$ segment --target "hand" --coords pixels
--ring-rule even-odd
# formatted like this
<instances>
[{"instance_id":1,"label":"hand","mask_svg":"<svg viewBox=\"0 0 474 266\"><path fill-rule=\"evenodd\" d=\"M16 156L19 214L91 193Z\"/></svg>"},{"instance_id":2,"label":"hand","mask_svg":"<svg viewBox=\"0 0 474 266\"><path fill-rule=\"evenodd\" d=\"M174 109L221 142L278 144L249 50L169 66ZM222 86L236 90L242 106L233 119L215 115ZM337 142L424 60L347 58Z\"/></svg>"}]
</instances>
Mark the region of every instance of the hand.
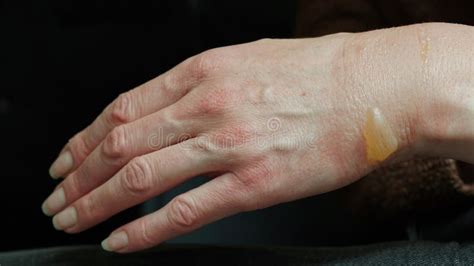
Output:
<instances>
[{"instance_id":1,"label":"hand","mask_svg":"<svg viewBox=\"0 0 474 266\"><path fill-rule=\"evenodd\" d=\"M407 47L419 47L417 37L407 38L400 28L359 34L337 34L315 39L265 40L207 51L185 61L166 73L120 96L88 127L70 140L50 170L52 177L67 176L42 206L46 215L54 215L53 222L55 227L68 233L77 233L89 228L119 212L160 194L197 175L207 174L214 177L203 185L178 196L161 209L117 229L103 243L104 248L118 252L129 252L147 248L232 214L253 210L334 190L353 182L387 160L399 160L417 153L424 134L433 123L421 123L424 113L430 110L432 97L419 97L426 92L419 84L423 63L419 50ZM405 27L404 32L413 32L415 28Z\"/></svg>"}]
</instances>

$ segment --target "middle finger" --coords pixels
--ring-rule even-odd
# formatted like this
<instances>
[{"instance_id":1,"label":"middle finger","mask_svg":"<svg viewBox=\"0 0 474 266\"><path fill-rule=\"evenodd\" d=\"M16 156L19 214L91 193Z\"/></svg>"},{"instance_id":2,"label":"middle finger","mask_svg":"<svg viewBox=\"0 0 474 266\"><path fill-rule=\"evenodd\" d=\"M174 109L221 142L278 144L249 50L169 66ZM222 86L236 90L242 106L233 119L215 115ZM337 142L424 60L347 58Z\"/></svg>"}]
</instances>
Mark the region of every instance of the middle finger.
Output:
<instances>
[{"instance_id":1,"label":"middle finger","mask_svg":"<svg viewBox=\"0 0 474 266\"><path fill-rule=\"evenodd\" d=\"M54 192L47 198L42 207L44 213L50 216L54 215L79 198L106 181L132 159L138 156L152 152L192 137L194 136L193 127L185 120L174 120L170 114L174 112L175 104L160 111L128 124L122 125L114 129L94 151L90 154L79 168L68 176Z\"/></svg>"}]
</instances>

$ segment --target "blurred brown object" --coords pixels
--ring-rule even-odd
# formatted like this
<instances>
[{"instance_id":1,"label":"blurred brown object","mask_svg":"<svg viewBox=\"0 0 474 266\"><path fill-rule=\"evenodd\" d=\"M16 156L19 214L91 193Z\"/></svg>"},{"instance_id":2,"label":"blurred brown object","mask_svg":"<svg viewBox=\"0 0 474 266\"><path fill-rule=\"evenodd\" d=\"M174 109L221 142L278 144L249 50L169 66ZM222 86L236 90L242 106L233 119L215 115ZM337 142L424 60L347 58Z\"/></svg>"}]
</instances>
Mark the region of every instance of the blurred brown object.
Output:
<instances>
[{"instance_id":1,"label":"blurred brown object","mask_svg":"<svg viewBox=\"0 0 474 266\"><path fill-rule=\"evenodd\" d=\"M339 32L358 32L377 29L426 22L444 22L474 25L474 17L472 13L474 9L474 1L468 0L396 0L392 1L382 0L300 0L299 4L295 36L300 37L314 37Z\"/></svg>"},{"instance_id":2,"label":"blurred brown object","mask_svg":"<svg viewBox=\"0 0 474 266\"><path fill-rule=\"evenodd\" d=\"M355 216L363 220L369 220L382 222L390 220L405 221L422 214L431 213L474 201L474 166L450 159L430 158L418 158L404 162L392 164L378 169L351 186L348 190L347 204ZM358 32L403 25L426 22L447 22L474 25L474 18L472 11L474 7L474 1L462 0L458 1L442 0L402 0L396 1L374 0L300 0L299 4L296 29L295 33L296 37L312 37L341 32Z\"/></svg>"},{"instance_id":3,"label":"blurred brown object","mask_svg":"<svg viewBox=\"0 0 474 266\"><path fill-rule=\"evenodd\" d=\"M348 204L356 216L364 220L371 219L378 221L382 221L390 219L402 220L412 218L420 215L432 213L474 200L474 168L470 165L450 159L432 158L419 158L382 167L374 171L353 185L350 189Z\"/></svg>"}]
</instances>

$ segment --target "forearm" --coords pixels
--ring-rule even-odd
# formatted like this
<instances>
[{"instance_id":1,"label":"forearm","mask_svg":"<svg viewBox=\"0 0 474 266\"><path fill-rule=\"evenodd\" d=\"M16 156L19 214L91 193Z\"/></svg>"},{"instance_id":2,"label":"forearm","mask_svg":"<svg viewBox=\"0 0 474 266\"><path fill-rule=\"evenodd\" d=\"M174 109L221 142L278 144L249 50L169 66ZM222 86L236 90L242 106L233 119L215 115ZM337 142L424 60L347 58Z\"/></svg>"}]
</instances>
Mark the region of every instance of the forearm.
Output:
<instances>
[{"instance_id":1,"label":"forearm","mask_svg":"<svg viewBox=\"0 0 474 266\"><path fill-rule=\"evenodd\" d=\"M367 103L369 108L378 107L386 115L399 141L399 154L417 154L447 157L474 162L474 125L474 50L471 46L474 42L474 28L469 26L435 23L428 23L356 34L349 38L344 49L345 63L347 71L345 79L346 86L363 87L368 93L363 102ZM394 101L381 101L388 98Z\"/></svg>"},{"instance_id":2,"label":"forearm","mask_svg":"<svg viewBox=\"0 0 474 266\"><path fill-rule=\"evenodd\" d=\"M423 69L424 78L420 81L430 101L423 115L423 120L426 128L423 133L423 146L428 154L452 158L474 163L474 50L472 46L474 42L474 27L450 24L426 24L422 29L422 33L427 40L421 47L426 50L426 57Z\"/></svg>"}]
</instances>

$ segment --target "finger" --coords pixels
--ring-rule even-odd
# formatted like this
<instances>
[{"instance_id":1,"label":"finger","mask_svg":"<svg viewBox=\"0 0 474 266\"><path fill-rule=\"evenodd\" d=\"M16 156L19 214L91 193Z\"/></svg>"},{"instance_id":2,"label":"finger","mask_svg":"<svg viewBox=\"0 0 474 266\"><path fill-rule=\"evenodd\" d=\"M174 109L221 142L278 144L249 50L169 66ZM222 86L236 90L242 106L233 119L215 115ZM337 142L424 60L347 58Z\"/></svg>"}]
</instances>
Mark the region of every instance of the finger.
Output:
<instances>
[{"instance_id":1,"label":"finger","mask_svg":"<svg viewBox=\"0 0 474 266\"><path fill-rule=\"evenodd\" d=\"M195 58L190 58L167 72L145 83L130 91L123 93L115 100L97 117L93 123L73 137L50 168L50 173L51 177L56 178L63 177L78 167L83 161L103 140L111 130L120 125L128 123L152 113L172 104L181 98L199 82L201 75L195 69L194 64Z\"/></svg>"},{"instance_id":2,"label":"finger","mask_svg":"<svg viewBox=\"0 0 474 266\"><path fill-rule=\"evenodd\" d=\"M194 230L204 225L239 212L248 210L248 197L241 183L237 181L233 173L226 173L197 188L180 195L175 198L164 207L156 212L138 219L116 230L106 239L102 243L104 249L121 253L125 253L139 250L151 247L169 239Z\"/></svg>"},{"instance_id":3,"label":"finger","mask_svg":"<svg viewBox=\"0 0 474 266\"><path fill-rule=\"evenodd\" d=\"M86 229L98 223L123 210L135 205L172 188L190 178L202 174L223 169L224 163L220 162L221 158L198 147L198 138L192 139L134 159L107 182L78 200L66 209L55 216L53 221L57 229L64 229L69 233L75 233ZM64 224L72 219L68 216L73 211L75 215L74 225L71 221L66 228Z\"/></svg>"},{"instance_id":4,"label":"finger","mask_svg":"<svg viewBox=\"0 0 474 266\"><path fill-rule=\"evenodd\" d=\"M195 133L185 120L176 121L168 114L174 112L177 107L173 105L128 124L122 125L117 127L112 130L101 144L88 156L80 167L70 174L61 184L61 189L56 190L43 204L43 209L46 215L54 215L61 210L93 189L104 183L133 158L165 147L195 136Z\"/></svg>"}]
</instances>

